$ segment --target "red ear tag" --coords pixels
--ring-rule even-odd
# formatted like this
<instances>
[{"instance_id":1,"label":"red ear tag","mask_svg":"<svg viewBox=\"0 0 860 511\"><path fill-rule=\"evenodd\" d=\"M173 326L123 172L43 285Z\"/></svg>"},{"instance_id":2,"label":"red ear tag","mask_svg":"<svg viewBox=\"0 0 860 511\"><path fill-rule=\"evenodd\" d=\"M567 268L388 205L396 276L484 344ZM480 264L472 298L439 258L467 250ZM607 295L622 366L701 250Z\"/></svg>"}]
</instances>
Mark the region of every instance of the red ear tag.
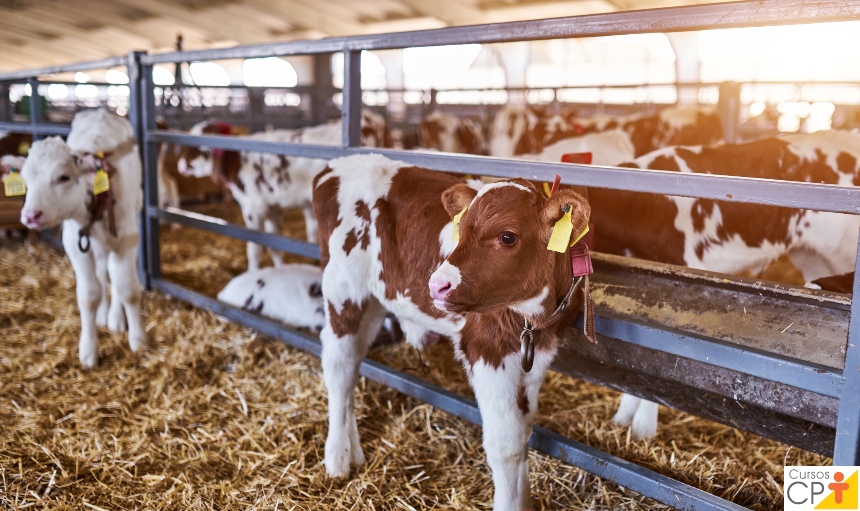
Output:
<instances>
[{"instance_id":1,"label":"red ear tag","mask_svg":"<svg viewBox=\"0 0 860 511\"><path fill-rule=\"evenodd\" d=\"M587 245L583 242L580 241L570 248L571 263L574 277L584 276L593 273L593 268Z\"/></svg>"},{"instance_id":2,"label":"red ear tag","mask_svg":"<svg viewBox=\"0 0 860 511\"><path fill-rule=\"evenodd\" d=\"M563 163L580 164L584 164L588 165L592 164L593 156L591 152L583 152L581 153L568 153L563 155L561 160Z\"/></svg>"},{"instance_id":3,"label":"red ear tag","mask_svg":"<svg viewBox=\"0 0 860 511\"><path fill-rule=\"evenodd\" d=\"M549 196L551 198L557 190L560 185L561 176L558 174L556 174L551 190Z\"/></svg>"}]
</instances>

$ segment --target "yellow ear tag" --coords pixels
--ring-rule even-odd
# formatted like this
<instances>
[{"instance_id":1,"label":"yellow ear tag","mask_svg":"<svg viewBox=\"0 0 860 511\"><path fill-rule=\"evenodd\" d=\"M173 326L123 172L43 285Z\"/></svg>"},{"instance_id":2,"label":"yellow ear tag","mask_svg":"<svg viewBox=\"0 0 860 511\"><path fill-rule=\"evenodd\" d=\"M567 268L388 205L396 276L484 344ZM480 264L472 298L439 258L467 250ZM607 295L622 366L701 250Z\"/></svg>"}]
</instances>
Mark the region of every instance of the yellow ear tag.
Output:
<instances>
[{"instance_id":1,"label":"yellow ear tag","mask_svg":"<svg viewBox=\"0 0 860 511\"><path fill-rule=\"evenodd\" d=\"M572 234L572 206L556 223L554 227L548 244L546 249L557 252L562 253L567 251Z\"/></svg>"},{"instance_id":2,"label":"yellow ear tag","mask_svg":"<svg viewBox=\"0 0 860 511\"><path fill-rule=\"evenodd\" d=\"M545 182L543 184L543 191L545 195L549 198L551 197L551 188L549 183Z\"/></svg>"},{"instance_id":3,"label":"yellow ear tag","mask_svg":"<svg viewBox=\"0 0 860 511\"><path fill-rule=\"evenodd\" d=\"M27 156L30 148L30 143L28 142L21 142L18 147L17 150L18 154L22 156Z\"/></svg>"},{"instance_id":4,"label":"yellow ear tag","mask_svg":"<svg viewBox=\"0 0 860 511\"><path fill-rule=\"evenodd\" d=\"M572 246L579 242L589 231L589 227L587 225L585 229L575 240L573 240L570 244L570 246Z\"/></svg>"},{"instance_id":5,"label":"yellow ear tag","mask_svg":"<svg viewBox=\"0 0 860 511\"><path fill-rule=\"evenodd\" d=\"M94 188L93 193L96 195L109 191L110 187L109 177L102 167L96 173L94 181Z\"/></svg>"},{"instance_id":6,"label":"yellow ear tag","mask_svg":"<svg viewBox=\"0 0 860 511\"><path fill-rule=\"evenodd\" d=\"M26 184L24 180L17 171L14 171L9 173L4 182L5 195L11 197L18 196L22 196L26 194Z\"/></svg>"},{"instance_id":7,"label":"yellow ear tag","mask_svg":"<svg viewBox=\"0 0 860 511\"><path fill-rule=\"evenodd\" d=\"M459 226L461 219L463 215L466 211L468 206L465 206L462 211L454 216L452 220L452 239L455 243L459 243Z\"/></svg>"}]
</instances>

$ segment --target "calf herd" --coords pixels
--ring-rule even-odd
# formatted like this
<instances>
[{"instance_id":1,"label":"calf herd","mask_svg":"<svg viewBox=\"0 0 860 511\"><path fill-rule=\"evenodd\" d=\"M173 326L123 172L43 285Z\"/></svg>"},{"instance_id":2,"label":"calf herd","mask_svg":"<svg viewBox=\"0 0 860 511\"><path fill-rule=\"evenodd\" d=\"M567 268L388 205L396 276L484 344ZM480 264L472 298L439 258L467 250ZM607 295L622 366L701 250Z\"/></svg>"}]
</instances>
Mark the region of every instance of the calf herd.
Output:
<instances>
[{"instance_id":1,"label":"calf herd","mask_svg":"<svg viewBox=\"0 0 860 511\"><path fill-rule=\"evenodd\" d=\"M283 208L303 209L308 241L320 243L321 265L285 265L273 251L274 268L260 268L261 247L248 244L248 272L233 279L217 296L222 302L321 333L323 374L329 401L329 426L325 449L325 470L333 477L348 475L351 466L364 463L353 401L359 366L388 314L396 316L406 341L419 348L438 334L450 339L475 391L484 424L484 445L495 485L494 510L530 509L527 451L540 388L561 336L582 309L588 286L575 273L566 247L587 230L591 250L758 278L777 261L791 260L800 284L817 279L820 285L852 270L860 222L856 216L594 188L561 189L546 195L542 185L520 179L480 180L415 167L374 154L325 160L188 147L177 150L179 172L213 178L237 200L247 227L280 234ZM719 118L702 109L669 108L655 115L611 119L539 115L528 109L507 107L498 112L486 138L477 122L436 111L423 121L421 131L427 149L556 162L566 156L597 165L692 173L707 173L852 186L859 184L860 133L831 131L763 139L742 144L722 144ZM67 140L55 137L33 143L25 160L3 158L4 171L20 172L27 189L21 222L35 230L63 224L63 244L75 271L81 320L80 364L89 369L98 363L97 326L126 332L134 352L147 345L140 314L141 287L136 267L139 239L141 163L130 123L99 109L78 113ZM256 140L338 146L342 131L340 122L298 130L279 130L251 135ZM632 426L635 437L648 437L657 431L657 405L625 395L614 420ZM361 121L362 146L391 146L383 117L364 111ZM192 134L232 134L230 126L202 122ZM565 222L567 236L560 251L547 250L554 231ZM179 199L165 172L159 171L164 191L176 207Z\"/></svg>"}]
</instances>

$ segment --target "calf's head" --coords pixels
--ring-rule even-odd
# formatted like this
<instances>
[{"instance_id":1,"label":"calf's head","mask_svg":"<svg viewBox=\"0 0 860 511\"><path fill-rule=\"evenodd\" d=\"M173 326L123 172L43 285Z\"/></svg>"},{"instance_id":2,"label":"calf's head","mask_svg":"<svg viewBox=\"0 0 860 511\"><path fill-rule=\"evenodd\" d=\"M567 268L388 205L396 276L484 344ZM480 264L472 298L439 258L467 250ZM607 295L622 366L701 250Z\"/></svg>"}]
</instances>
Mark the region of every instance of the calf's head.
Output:
<instances>
[{"instance_id":1,"label":"calf's head","mask_svg":"<svg viewBox=\"0 0 860 511\"><path fill-rule=\"evenodd\" d=\"M87 207L92 193L93 181L97 167L95 161L90 157L82 157L73 154L68 145L58 136L34 142L21 169L21 176L28 187L24 205L21 212L21 222L29 228L34 229L52 227L68 219L76 219L85 223L89 213Z\"/></svg>"},{"instance_id":2,"label":"calf's head","mask_svg":"<svg viewBox=\"0 0 860 511\"><path fill-rule=\"evenodd\" d=\"M183 146L177 164L177 168L182 175L189 177L212 177L217 180L221 177L223 160L229 157L234 157L238 160L238 153L217 149L212 149L208 147ZM197 135L229 135L232 131L230 125L221 123L203 122L192 127L188 134Z\"/></svg>"},{"instance_id":3,"label":"calf's head","mask_svg":"<svg viewBox=\"0 0 860 511\"><path fill-rule=\"evenodd\" d=\"M546 249L554 225L563 217L565 204L572 207L573 232L578 234L586 229L591 209L583 197L571 190L559 190L549 200L531 183L522 179L513 179L490 184L477 191L464 184L455 185L444 192L442 198L443 205L452 218L466 208L460 220L458 245L446 260L432 275L429 282L430 293L436 307L449 312L485 312L500 308L517 306L529 300L536 300L538 304L554 291L559 275L570 276L569 256Z\"/></svg>"}]
</instances>

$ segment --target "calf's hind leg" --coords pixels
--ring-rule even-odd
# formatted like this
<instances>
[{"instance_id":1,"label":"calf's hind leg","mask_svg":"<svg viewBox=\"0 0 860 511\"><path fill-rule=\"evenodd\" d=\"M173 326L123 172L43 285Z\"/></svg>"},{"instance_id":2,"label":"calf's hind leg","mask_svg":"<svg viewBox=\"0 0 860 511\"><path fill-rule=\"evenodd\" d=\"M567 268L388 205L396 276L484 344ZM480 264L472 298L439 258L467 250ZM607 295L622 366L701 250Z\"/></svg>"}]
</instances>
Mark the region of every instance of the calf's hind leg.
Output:
<instances>
[{"instance_id":1,"label":"calf's hind leg","mask_svg":"<svg viewBox=\"0 0 860 511\"><path fill-rule=\"evenodd\" d=\"M332 478L348 475L351 465L361 465L366 461L360 444L354 405L354 391L358 376L359 365L366 355L369 347L378 332L385 317L385 311L375 299L369 298L359 305L348 300L339 308L326 301L326 325L321 332L323 375L328 394L329 428L325 448L325 470Z\"/></svg>"}]
</instances>

